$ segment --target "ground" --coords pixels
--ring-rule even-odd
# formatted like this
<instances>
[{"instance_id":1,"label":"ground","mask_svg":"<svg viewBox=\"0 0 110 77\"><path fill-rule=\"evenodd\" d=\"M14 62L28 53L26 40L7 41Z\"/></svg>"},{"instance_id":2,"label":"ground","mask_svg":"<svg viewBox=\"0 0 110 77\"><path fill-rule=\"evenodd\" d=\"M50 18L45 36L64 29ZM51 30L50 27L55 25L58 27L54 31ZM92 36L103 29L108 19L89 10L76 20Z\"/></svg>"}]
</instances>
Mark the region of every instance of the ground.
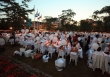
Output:
<instances>
[{"instance_id":1,"label":"ground","mask_svg":"<svg viewBox=\"0 0 110 77\"><path fill-rule=\"evenodd\" d=\"M87 51L84 51L83 57L84 55L83 59L80 59L79 57L78 62L76 67L74 62L71 62L69 65L69 55L66 59L66 67L61 71L57 71L56 67L55 66L55 60L57 59L57 55L53 55L52 59L48 59L50 60L46 63L43 62L42 58L41 58L37 60L32 59L31 57L27 58L23 56L13 56L13 54L15 50L19 50L20 46L21 47L23 46L17 45L11 46L10 43L8 43L4 45L5 51L0 53L0 55L4 55L6 57L12 57L9 59L14 59L21 62L26 64L32 67L33 68L38 69L39 71L44 73L50 76L55 77L110 77L110 75L106 73L102 74L102 71L100 69L96 69L94 72L92 69L88 67L87 62L87 55L84 53Z\"/></svg>"}]
</instances>

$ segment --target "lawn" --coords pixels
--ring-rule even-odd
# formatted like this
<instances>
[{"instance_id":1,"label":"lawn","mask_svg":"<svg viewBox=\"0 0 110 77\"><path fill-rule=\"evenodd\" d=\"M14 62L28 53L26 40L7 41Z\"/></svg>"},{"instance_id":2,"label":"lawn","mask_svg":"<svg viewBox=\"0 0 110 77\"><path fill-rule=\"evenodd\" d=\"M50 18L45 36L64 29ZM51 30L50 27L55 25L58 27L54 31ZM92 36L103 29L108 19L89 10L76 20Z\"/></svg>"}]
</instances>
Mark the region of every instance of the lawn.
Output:
<instances>
[{"instance_id":1,"label":"lawn","mask_svg":"<svg viewBox=\"0 0 110 77\"><path fill-rule=\"evenodd\" d=\"M4 56L8 57L8 56L12 58L10 59L14 59L26 64L32 67L33 68L35 68L39 70L39 71L49 75L49 76L56 77L110 77L110 75L106 73L102 74L102 71L100 69L96 69L94 72L91 68L88 67L87 62L87 57L85 53L85 50L84 52L83 59L78 59L78 63L76 67L74 63L75 62L71 62L69 65L69 55L66 59L66 67L61 71L57 71L56 67L55 66L55 61L57 58L58 57L54 55L51 60L50 58L49 61L46 63L43 62L42 58L37 60L32 59L31 57L27 58L23 56L13 56L13 54L15 50L19 50L20 47L23 47L19 45L15 46L11 46L8 42L4 47L5 47L5 52L0 53L0 55L4 55ZM43 77L43 75L41 76Z\"/></svg>"}]
</instances>

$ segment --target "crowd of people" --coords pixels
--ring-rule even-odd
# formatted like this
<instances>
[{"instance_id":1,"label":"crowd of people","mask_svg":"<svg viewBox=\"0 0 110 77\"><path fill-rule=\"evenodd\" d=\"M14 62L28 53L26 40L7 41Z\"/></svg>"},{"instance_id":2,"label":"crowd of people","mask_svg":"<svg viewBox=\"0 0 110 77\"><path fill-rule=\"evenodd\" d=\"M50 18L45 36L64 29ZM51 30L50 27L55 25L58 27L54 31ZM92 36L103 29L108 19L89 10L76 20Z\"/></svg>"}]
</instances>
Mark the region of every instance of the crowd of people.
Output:
<instances>
[{"instance_id":1,"label":"crowd of people","mask_svg":"<svg viewBox=\"0 0 110 77\"><path fill-rule=\"evenodd\" d=\"M93 57L92 55L94 54L98 54L102 53L101 54L105 53L106 54L110 54L110 33L102 32L104 33L100 32L84 32L68 31L59 31L49 32L39 31L35 30L30 32L29 31L28 29L24 30L13 32L11 34L5 33L7 32L2 33L2 36L5 40L5 42L10 42L11 45L15 43L16 42L21 45L27 50L34 50L31 52L40 53L43 55L48 54L48 55L50 54L57 53L58 58L60 57L67 58L65 57L70 56L71 52L72 52L76 53L79 58L83 58L83 53L86 53L88 56L88 61L91 62ZM52 54L50 57L52 58Z\"/></svg>"},{"instance_id":2,"label":"crowd of people","mask_svg":"<svg viewBox=\"0 0 110 77\"><path fill-rule=\"evenodd\" d=\"M10 33L11 34L5 33L7 32L2 33L2 35L4 38L6 42L11 42L9 43L14 44L14 37L15 37L15 43L16 42L20 44L20 45L24 45L25 47L27 47L31 45L32 46L34 46L33 50L34 48L35 52L36 50L42 53L45 53L46 49L47 51L46 46L47 45L52 45L54 48L56 45L60 47L61 46L65 47L63 49L65 50L66 48L66 51L70 51L66 53L66 54L70 54L68 53L71 51L74 51L74 47L78 48L76 49L75 50L76 53L80 47L81 48L85 51L87 51L91 48L94 43L98 43L98 44L101 48L101 50L105 52L109 52L110 48L110 44L109 46L110 40L110 35L109 33L93 32L77 32L73 31L67 32L61 31L63 32L58 31L54 32L49 32L37 31L29 32L28 28L26 32L26 30L24 31L20 30L22 31L17 31L15 32L15 36L14 35L14 32ZM46 47L41 48L41 46L45 46ZM61 42L65 42L65 44L64 44ZM25 46L24 43L24 41L25 42Z\"/></svg>"}]
</instances>

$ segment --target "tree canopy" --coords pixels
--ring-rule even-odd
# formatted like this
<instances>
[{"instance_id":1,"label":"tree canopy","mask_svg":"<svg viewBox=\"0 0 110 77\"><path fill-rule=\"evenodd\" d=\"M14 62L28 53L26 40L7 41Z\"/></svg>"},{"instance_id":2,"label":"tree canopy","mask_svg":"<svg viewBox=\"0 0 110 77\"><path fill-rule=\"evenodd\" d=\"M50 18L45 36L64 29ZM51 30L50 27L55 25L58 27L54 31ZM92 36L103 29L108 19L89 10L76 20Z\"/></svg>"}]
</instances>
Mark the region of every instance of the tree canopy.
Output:
<instances>
[{"instance_id":1,"label":"tree canopy","mask_svg":"<svg viewBox=\"0 0 110 77\"><path fill-rule=\"evenodd\" d=\"M93 16L94 19L102 19L104 25L102 26L104 26L103 29L105 31L109 31L110 29L110 6L106 6L102 8L102 9L94 11L92 16ZM98 16L101 15L100 17Z\"/></svg>"},{"instance_id":2,"label":"tree canopy","mask_svg":"<svg viewBox=\"0 0 110 77\"><path fill-rule=\"evenodd\" d=\"M48 30L53 30L57 29L62 30L71 30L90 31L94 30L92 31L109 31L110 29L110 6L106 6L101 9L94 11L92 17L92 22L90 23L87 19L83 20L82 19L79 23L79 26L77 26L78 22L74 20L74 17L76 14L72 9L62 10L62 14L58 15L58 18L56 18L49 16L45 16L44 20L43 21L45 24L45 28ZM21 4L17 3L16 0L0 0L0 11L2 18L0 18L0 26L1 24L0 28L4 26L6 28L13 25L13 27L17 29L21 29L22 26L23 28L24 20L28 21L28 16L29 12L31 14L34 9L35 8L31 9L28 9L28 7L27 3L31 1L32 0L21 0ZM57 24L57 28L54 24L52 23L56 23ZM91 20L90 18L89 20Z\"/></svg>"},{"instance_id":3,"label":"tree canopy","mask_svg":"<svg viewBox=\"0 0 110 77\"><path fill-rule=\"evenodd\" d=\"M22 3L20 4L15 1L16 0L3 0L5 1L0 1L0 5L2 8L1 7L0 11L2 14L1 15L9 19L7 20L10 21L15 28L19 28L21 24L21 26L23 26L24 20L28 20L28 15L27 17L28 13L32 13L31 12L35 10L33 9L27 9L28 7L27 2L30 2L32 0L22 0Z\"/></svg>"}]
</instances>

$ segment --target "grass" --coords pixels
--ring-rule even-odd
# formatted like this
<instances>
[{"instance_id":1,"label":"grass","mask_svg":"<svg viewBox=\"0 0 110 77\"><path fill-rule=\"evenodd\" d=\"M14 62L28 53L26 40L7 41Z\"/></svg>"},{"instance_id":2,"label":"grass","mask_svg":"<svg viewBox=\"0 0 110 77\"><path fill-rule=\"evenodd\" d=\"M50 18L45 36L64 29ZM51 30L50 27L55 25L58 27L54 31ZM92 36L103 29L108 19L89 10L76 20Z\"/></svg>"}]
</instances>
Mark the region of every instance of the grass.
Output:
<instances>
[{"instance_id":1,"label":"grass","mask_svg":"<svg viewBox=\"0 0 110 77\"><path fill-rule=\"evenodd\" d=\"M84 58L83 59L79 59L78 62L77 66L75 66L74 62L71 62L69 65L69 55L66 59L66 67L61 71L57 71L57 69L55 67L55 61L57 58L57 56L53 56L52 59L49 59L49 62L45 63L43 62L42 58L37 60L32 59L31 57L27 58L23 56L13 56L13 54L15 50L19 50L20 47L23 47L19 45L15 46L11 46L8 42L4 47L5 47L5 52L1 53L0 53L1 55L4 54L8 55L18 60L31 66L34 68L36 68L43 72L44 72L54 77L110 77L110 75L106 73L102 74L102 71L100 69L96 69L94 72L91 68L88 67L87 62L87 56L85 54L85 50L84 52L84 56L83 54Z\"/></svg>"}]
</instances>

